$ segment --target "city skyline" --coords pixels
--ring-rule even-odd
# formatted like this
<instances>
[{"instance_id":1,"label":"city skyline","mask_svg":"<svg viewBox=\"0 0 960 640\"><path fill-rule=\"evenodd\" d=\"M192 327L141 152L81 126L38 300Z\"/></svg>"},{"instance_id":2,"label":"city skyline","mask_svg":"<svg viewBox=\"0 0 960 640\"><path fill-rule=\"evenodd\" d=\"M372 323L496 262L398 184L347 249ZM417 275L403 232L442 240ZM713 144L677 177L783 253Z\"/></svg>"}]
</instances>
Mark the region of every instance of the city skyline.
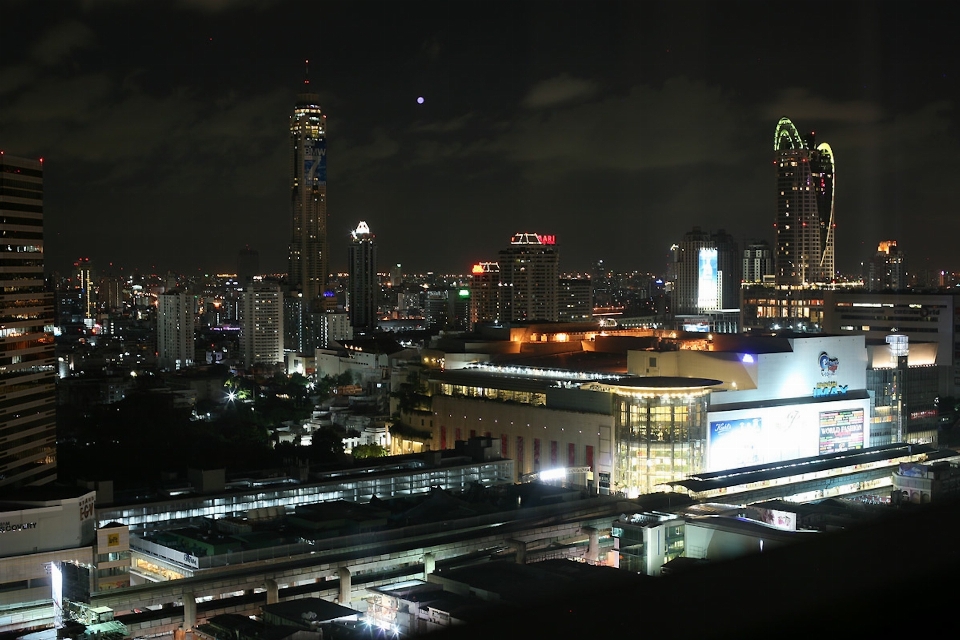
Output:
<instances>
[{"instance_id":1,"label":"city skyline","mask_svg":"<svg viewBox=\"0 0 960 640\"><path fill-rule=\"evenodd\" d=\"M0 28L6 61L0 72L0 149L15 157L44 157L47 269L68 272L78 256L89 256L97 267L186 272L233 271L238 250L247 245L259 252L263 272L287 272L290 221L287 123L309 58L311 84L330 123L329 270L345 271L350 230L359 218L376 228L383 264L403 263L405 271L465 272L490 256L515 232L555 233L568 271L585 270L598 258L616 270L663 271L671 245L693 226L727 229L741 245L755 238L772 241L776 203L769 131L784 116L829 142L841 159L836 206L836 268L849 273L872 256L879 241L893 238L907 255L921 256L910 268L960 268L953 256L948 170L957 133L952 121L957 95L946 19L936 20L937 5L924 14L924 30L906 5L842 5L796 17L787 5L688 3L680 7L662 3L517 3L490 13L473 4L473 20L461 21L443 4L312 3L195 1L145 8L112 3L63 2L55 21L29 2L8 2ZM782 43L783 23L798 33L828 33L832 63L801 77L788 72L809 56L804 47Z\"/></svg>"}]
</instances>

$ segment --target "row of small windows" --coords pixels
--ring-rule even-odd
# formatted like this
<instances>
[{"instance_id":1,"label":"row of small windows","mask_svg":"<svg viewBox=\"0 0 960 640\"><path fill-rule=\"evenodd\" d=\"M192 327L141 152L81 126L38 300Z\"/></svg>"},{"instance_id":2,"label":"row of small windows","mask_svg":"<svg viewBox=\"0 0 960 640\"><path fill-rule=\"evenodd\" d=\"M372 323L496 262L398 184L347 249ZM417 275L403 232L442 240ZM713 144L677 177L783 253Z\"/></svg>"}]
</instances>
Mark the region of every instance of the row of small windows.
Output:
<instances>
[{"instance_id":1,"label":"row of small windows","mask_svg":"<svg viewBox=\"0 0 960 640\"><path fill-rule=\"evenodd\" d=\"M42 214L43 210L42 205L7 202L0 203L0 212L5 211L29 212Z\"/></svg>"},{"instance_id":2,"label":"row of small windows","mask_svg":"<svg viewBox=\"0 0 960 640\"><path fill-rule=\"evenodd\" d=\"M8 187L0 185L0 196L18 197L20 198L37 199L42 200L43 197L42 190L30 190Z\"/></svg>"},{"instance_id":3,"label":"row of small windows","mask_svg":"<svg viewBox=\"0 0 960 640\"><path fill-rule=\"evenodd\" d=\"M43 186L42 181L38 182L12 179L6 177L2 174L0 174L0 186L17 187L37 191L42 191Z\"/></svg>"},{"instance_id":4,"label":"row of small windows","mask_svg":"<svg viewBox=\"0 0 960 640\"><path fill-rule=\"evenodd\" d=\"M4 178L4 174L15 174L23 176L37 177L42 178L43 174L42 169L34 169L15 166L8 164L4 164L0 159L0 178Z\"/></svg>"}]
</instances>

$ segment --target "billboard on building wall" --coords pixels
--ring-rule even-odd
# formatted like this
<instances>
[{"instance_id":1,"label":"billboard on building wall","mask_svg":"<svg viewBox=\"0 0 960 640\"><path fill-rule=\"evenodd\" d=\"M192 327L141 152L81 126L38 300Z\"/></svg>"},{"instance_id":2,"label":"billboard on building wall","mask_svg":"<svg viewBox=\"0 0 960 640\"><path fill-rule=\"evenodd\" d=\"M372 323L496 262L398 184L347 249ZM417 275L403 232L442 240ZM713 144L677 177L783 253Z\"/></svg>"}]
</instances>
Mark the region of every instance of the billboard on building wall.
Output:
<instances>
[{"instance_id":1,"label":"billboard on building wall","mask_svg":"<svg viewBox=\"0 0 960 640\"><path fill-rule=\"evenodd\" d=\"M869 398L825 403L797 404L711 412L707 437L707 471L716 471L771 463L798 458L809 457L864 447L869 436L864 417L868 414Z\"/></svg>"},{"instance_id":2,"label":"billboard on building wall","mask_svg":"<svg viewBox=\"0 0 960 640\"><path fill-rule=\"evenodd\" d=\"M821 455L863 448L864 444L864 409L845 409L820 412L819 417L820 438L819 443L819 454Z\"/></svg>"},{"instance_id":3,"label":"billboard on building wall","mask_svg":"<svg viewBox=\"0 0 960 640\"><path fill-rule=\"evenodd\" d=\"M315 179L318 185L322 186L326 186L326 149L325 140L321 139L305 143L304 154L304 178L307 185L313 184Z\"/></svg>"},{"instance_id":4,"label":"billboard on building wall","mask_svg":"<svg viewBox=\"0 0 960 640\"><path fill-rule=\"evenodd\" d=\"M717 248L700 248L698 259L698 290L697 307L702 310L711 310L720 308L717 264L718 258Z\"/></svg>"},{"instance_id":5,"label":"billboard on building wall","mask_svg":"<svg viewBox=\"0 0 960 640\"><path fill-rule=\"evenodd\" d=\"M763 522L784 530L797 531L797 514L790 512L764 508L755 508Z\"/></svg>"},{"instance_id":6,"label":"billboard on building wall","mask_svg":"<svg viewBox=\"0 0 960 640\"><path fill-rule=\"evenodd\" d=\"M762 421L760 417L711 422L708 440L710 469L715 470L741 467L762 464L763 452L759 450L761 443Z\"/></svg>"}]
</instances>

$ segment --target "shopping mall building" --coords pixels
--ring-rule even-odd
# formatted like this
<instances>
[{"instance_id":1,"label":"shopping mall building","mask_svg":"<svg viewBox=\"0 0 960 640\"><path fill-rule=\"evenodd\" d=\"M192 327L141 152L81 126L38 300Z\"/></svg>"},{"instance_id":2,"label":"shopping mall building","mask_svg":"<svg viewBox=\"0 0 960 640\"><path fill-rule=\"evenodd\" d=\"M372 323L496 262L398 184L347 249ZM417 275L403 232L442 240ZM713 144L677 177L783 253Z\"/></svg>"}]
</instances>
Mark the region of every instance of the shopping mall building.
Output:
<instances>
[{"instance_id":1,"label":"shopping mall building","mask_svg":"<svg viewBox=\"0 0 960 640\"><path fill-rule=\"evenodd\" d=\"M693 350L675 342L664 349L627 350L625 358L597 352L555 357L556 366L550 366L550 358L509 355L460 369L434 372L430 378L432 398L432 441L440 448L452 448L455 442L480 434L499 439L503 456L514 459L518 481L536 475L542 479L561 478L602 493L623 492L630 496L666 489L666 484L694 474L763 464L870 447L871 397L867 389L867 368L872 356L862 335L809 335L757 337L717 334Z\"/></svg>"}]
</instances>

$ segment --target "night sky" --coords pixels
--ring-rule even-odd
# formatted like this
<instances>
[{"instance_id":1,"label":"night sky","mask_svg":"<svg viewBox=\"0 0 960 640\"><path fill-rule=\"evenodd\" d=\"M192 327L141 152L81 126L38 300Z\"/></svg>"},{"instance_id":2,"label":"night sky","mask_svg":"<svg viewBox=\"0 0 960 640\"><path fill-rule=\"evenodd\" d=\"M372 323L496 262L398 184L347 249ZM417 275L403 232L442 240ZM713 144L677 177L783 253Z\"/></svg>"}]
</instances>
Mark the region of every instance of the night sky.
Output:
<instances>
[{"instance_id":1,"label":"night sky","mask_svg":"<svg viewBox=\"0 0 960 640\"><path fill-rule=\"evenodd\" d=\"M288 121L309 58L309 78L328 117L328 200L331 267L345 269L348 232L364 219L378 237L381 270L399 260L407 272L466 272L476 260L492 259L518 230L557 234L564 271L585 270L599 257L615 269L663 271L669 246L695 225L711 230L724 228L737 239L772 238L775 207L774 128L782 114L831 145L836 156L837 266L853 272L882 239L897 239L911 266L960 269L957 176L958 39L950 3L522 2L365 2L186 0L178 2L0 0L0 148L10 155L44 158L47 270L65 270L81 255L126 269L212 273L235 270L237 251L247 244L259 251L263 271L285 271L290 219L287 155Z\"/></svg>"}]
</instances>

